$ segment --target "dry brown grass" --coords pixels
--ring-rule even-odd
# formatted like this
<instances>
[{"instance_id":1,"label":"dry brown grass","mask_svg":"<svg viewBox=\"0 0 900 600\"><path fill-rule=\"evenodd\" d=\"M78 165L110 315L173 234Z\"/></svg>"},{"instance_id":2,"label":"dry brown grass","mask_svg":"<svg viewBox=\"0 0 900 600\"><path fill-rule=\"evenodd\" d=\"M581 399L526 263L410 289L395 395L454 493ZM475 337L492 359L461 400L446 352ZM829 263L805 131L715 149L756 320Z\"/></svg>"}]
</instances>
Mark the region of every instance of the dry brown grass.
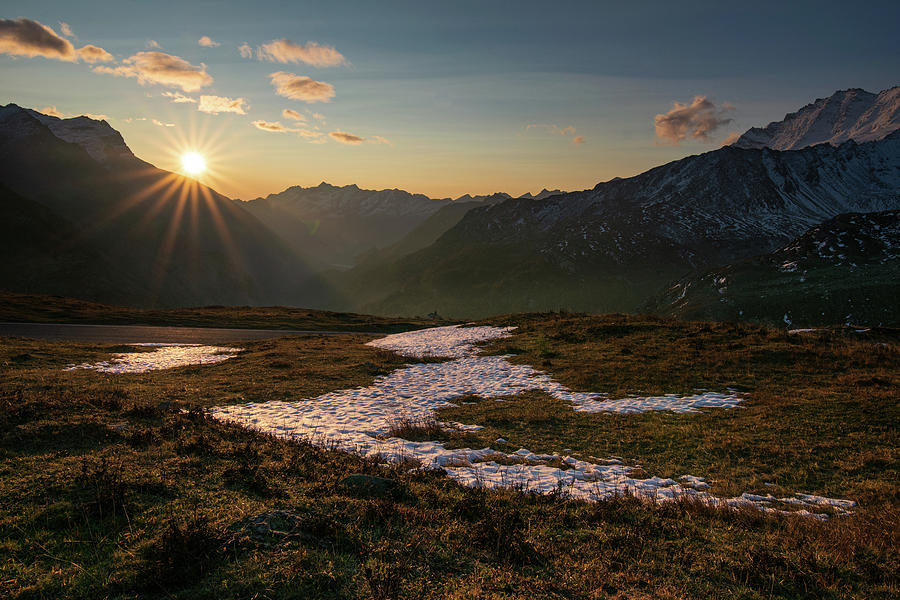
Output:
<instances>
[{"instance_id":1,"label":"dry brown grass","mask_svg":"<svg viewBox=\"0 0 900 600\"><path fill-rule=\"evenodd\" d=\"M739 365L713 356L715 346L700 348L699 365L721 360L722 370L707 375L713 383L740 379L751 390L746 409L689 415L582 416L532 393L506 402L481 402L455 409L456 420L489 425L482 435L530 443L533 450L592 447L601 456L631 451L653 475L681 467L702 475L706 466L729 481L750 482L772 476L806 491L840 491L847 481L863 504L854 516L824 522L747 510L725 511L686 501L658 505L627 497L593 504L513 492L461 488L437 472L408 472L404 464L388 469L352 456L276 439L207 419L195 406L242 401L310 397L332 389L365 385L403 360L358 344L364 340L309 337L247 344L247 353L218 365L128 376L60 371L63 364L103 358L109 347L3 340L0 353L0 596L11 598L681 598L893 598L900 594L896 438L896 373L891 352L869 358L855 342L797 340L763 332L742 336L714 327L697 333L734 346L749 361ZM631 392L640 379L656 386L693 385L688 368L660 354L679 335L663 322L657 343L650 328L594 341L549 340L553 319L541 326L536 317L522 336L506 342L523 350L520 361L550 360L555 377L575 377L576 352L581 354L584 381L610 381ZM656 358L617 369L596 359L621 344L620 336L638 335L667 371L656 371ZM338 482L353 472L393 478L396 490L387 497L360 497ZM288 529L255 533L246 525L278 513ZM449 441L473 445L481 439L468 433ZM804 376L791 378L780 360L787 359ZM542 349L557 355L540 359Z\"/></svg>"}]
</instances>

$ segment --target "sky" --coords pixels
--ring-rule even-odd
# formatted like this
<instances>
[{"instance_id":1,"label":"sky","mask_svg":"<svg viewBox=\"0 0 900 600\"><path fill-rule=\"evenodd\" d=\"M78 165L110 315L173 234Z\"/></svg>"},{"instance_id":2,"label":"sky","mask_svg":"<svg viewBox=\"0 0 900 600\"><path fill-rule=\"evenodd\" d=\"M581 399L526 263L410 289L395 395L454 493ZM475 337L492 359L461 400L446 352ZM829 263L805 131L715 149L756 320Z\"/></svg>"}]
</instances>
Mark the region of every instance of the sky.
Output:
<instances>
[{"instance_id":1,"label":"sky","mask_svg":"<svg viewBox=\"0 0 900 600\"><path fill-rule=\"evenodd\" d=\"M209 170L198 178L230 197L250 199L294 186L355 184L368 189L399 188L437 198L505 192L515 195L547 189L580 190L612 178L630 176L678 158L715 149L752 126L762 126L838 90L859 87L875 92L900 84L900 2L661 2L347 1L219 2L5 0L0 11L0 100L63 116L100 115L122 134L135 155L164 169L178 171L185 151L203 154Z\"/></svg>"}]
</instances>

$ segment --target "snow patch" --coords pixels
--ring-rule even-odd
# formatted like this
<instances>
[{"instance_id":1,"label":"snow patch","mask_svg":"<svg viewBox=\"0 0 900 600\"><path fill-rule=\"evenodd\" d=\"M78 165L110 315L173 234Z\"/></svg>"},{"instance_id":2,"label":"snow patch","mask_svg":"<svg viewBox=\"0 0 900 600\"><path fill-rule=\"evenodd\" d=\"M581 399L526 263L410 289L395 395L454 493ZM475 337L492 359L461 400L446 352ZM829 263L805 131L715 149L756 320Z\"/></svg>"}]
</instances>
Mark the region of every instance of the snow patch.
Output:
<instances>
[{"instance_id":1,"label":"snow patch","mask_svg":"<svg viewBox=\"0 0 900 600\"><path fill-rule=\"evenodd\" d=\"M116 353L112 359L95 363L84 363L77 365L70 365L63 370L70 371L80 369L87 369L107 373L144 373L149 371L174 368L191 365L198 365L218 363L232 358L244 349L238 348L208 346L193 344L172 344L137 343L128 345L146 347L158 347L154 352L134 352Z\"/></svg>"},{"instance_id":2,"label":"snow patch","mask_svg":"<svg viewBox=\"0 0 900 600\"><path fill-rule=\"evenodd\" d=\"M510 455L488 447L479 449L449 449L435 441L415 442L390 436L391 424L402 418L421 423L433 418L436 409L453 405L450 400L471 394L497 399L529 390L542 390L555 397L572 402L576 411L642 412L646 410L669 410L694 413L698 407L734 406L740 401L737 396L706 392L690 397L666 396L608 401L603 394L573 392L527 365L511 365L505 356L475 356L478 342L509 337L511 328L453 326L395 334L368 344L417 357L456 357L448 362L408 365L377 379L371 386L331 392L310 400L240 404L209 409L212 417L284 438L305 440L317 446L351 452L388 462L413 461L425 468L438 468L463 485L485 487L509 487L535 493L562 493L573 498L597 501L626 493L657 500L673 500L686 495L716 506L752 505L764 511L774 511L771 499L755 500L749 497L719 499L701 490L709 486L703 478L685 475L680 482L661 477L634 478L635 468L623 465L620 457L596 459L601 465L558 454L537 454L523 447ZM480 426L445 422L442 426L476 431ZM837 512L846 511L848 500L829 505ZM494 443L506 443L501 437ZM812 505L801 499L803 506Z\"/></svg>"}]
</instances>

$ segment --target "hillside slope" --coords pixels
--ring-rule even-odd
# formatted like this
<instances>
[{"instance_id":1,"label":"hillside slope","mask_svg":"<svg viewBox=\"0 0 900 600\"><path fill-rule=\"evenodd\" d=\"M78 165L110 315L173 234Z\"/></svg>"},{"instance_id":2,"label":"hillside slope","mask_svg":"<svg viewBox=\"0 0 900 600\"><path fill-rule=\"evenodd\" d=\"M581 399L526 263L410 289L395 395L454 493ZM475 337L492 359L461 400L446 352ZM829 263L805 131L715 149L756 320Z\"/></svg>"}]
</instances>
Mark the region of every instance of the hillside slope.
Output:
<instances>
[{"instance_id":1,"label":"hillside slope","mask_svg":"<svg viewBox=\"0 0 900 600\"><path fill-rule=\"evenodd\" d=\"M690 319L749 320L799 327L839 323L870 326L900 326L900 220L900 210L865 214L843 214L811 229L795 240L774 252L682 279L646 304L646 310L666 316Z\"/></svg>"}]
</instances>

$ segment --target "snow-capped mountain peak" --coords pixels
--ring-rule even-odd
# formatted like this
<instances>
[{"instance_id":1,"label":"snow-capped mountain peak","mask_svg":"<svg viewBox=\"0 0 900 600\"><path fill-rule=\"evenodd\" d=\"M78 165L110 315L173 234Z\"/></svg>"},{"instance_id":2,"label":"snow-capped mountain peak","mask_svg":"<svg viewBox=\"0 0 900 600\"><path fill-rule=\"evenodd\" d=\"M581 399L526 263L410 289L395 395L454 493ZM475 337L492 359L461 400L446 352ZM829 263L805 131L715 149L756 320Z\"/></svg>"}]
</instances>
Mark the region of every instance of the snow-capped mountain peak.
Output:
<instances>
[{"instance_id":1,"label":"snow-capped mountain peak","mask_svg":"<svg viewBox=\"0 0 900 600\"><path fill-rule=\"evenodd\" d=\"M106 163L123 158L134 158L133 154L126 144L120 133L114 129L104 120L97 120L84 116L80 116L62 119L57 117L44 114L30 109L26 109L29 114L48 127L55 136L64 141L77 144L83 148L90 156L99 162Z\"/></svg>"},{"instance_id":2,"label":"snow-capped mountain peak","mask_svg":"<svg viewBox=\"0 0 900 600\"><path fill-rule=\"evenodd\" d=\"M827 98L821 98L793 113L788 113L782 121L772 122L764 128L752 128L742 135L733 145L740 148L769 148L777 150L793 150L824 143L835 145L851 140L861 142L880 140L900 128L900 86L888 89L876 94L857 88L839 91Z\"/></svg>"}]
</instances>

